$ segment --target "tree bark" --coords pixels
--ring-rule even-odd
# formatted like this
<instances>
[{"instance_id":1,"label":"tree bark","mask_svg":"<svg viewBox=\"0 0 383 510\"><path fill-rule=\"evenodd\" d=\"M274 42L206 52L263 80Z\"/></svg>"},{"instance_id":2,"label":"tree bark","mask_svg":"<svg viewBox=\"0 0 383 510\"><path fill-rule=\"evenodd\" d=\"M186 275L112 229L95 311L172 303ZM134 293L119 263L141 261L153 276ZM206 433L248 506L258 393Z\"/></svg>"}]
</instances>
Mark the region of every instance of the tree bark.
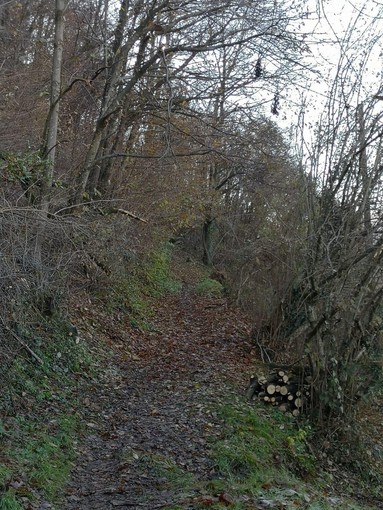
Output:
<instances>
[{"instance_id":1,"label":"tree bark","mask_svg":"<svg viewBox=\"0 0 383 510\"><path fill-rule=\"evenodd\" d=\"M40 199L40 205L42 210L47 212L49 207L51 190L53 181L57 140L61 87L61 76L65 19L64 18L64 12L66 5L66 0L56 0L55 9L55 26L54 49L51 82L50 108L47 119L44 136L44 146L42 151L42 155L46 162L42 179Z\"/></svg>"},{"instance_id":2,"label":"tree bark","mask_svg":"<svg viewBox=\"0 0 383 510\"><path fill-rule=\"evenodd\" d=\"M8 8L9 1L5 0L0 0L0 40L5 34L6 36L7 28Z\"/></svg>"},{"instance_id":3,"label":"tree bark","mask_svg":"<svg viewBox=\"0 0 383 510\"><path fill-rule=\"evenodd\" d=\"M204 264L211 267L213 260L213 235L216 224L215 218L206 217L203 227L203 257L202 259Z\"/></svg>"}]
</instances>

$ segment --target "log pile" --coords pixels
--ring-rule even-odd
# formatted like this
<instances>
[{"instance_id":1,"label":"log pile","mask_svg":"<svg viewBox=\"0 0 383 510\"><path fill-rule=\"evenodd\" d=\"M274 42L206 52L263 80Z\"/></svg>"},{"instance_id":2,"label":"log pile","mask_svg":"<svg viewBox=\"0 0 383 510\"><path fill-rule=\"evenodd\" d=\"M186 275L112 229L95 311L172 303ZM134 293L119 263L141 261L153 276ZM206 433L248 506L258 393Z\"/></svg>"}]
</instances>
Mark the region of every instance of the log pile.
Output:
<instances>
[{"instance_id":1,"label":"log pile","mask_svg":"<svg viewBox=\"0 0 383 510\"><path fill-rule=\"evenodd\" d=\"M307 408L310 398L310 392L311 376L307 374L307 370L301 369L294 372L279 368L272 369L268 376L253 376L250 381L246 394L249 399L261 401L266 404L278 407L280 411L292 416L296 417L303 413Z\"/></svg>"}]
</instances>

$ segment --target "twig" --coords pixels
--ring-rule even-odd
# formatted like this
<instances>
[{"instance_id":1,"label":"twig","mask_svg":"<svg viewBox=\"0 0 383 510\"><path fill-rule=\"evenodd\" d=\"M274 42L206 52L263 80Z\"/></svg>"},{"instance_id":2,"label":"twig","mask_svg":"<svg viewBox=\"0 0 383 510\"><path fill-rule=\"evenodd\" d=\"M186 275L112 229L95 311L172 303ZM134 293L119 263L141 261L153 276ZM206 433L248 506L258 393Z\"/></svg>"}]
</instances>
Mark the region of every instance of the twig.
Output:
<instances>
[{"instance_id":1,"label":"twig","mask_svg":"<svg viewBox=\"0 0 383 510\"><path fill-rule=\"evenodd\" d=\"M109 212L114 213L119 213L124 214L132 218L145 223L148 224L148 221L126 210L118 208L114 208Z\"/></svg>"},{"instance_id":2,"label":"twig","mask_svg":"<svg viewBox=\"0 0 383 510\"><path fill-rule=\"evenodd\" d=\"M42 359L27 345L27 343L22 340L10 327L6 325L3 318L1 316L1 323L2 321L4 327L13 337L16 340L23 346L32 357L42 365L44 364Z\"/></svg>"},{"instance_id":3,"label":"twig","mask_svg":"<svg viewBox=\"0 0 383 510\"><path fill-rule=\"evenodd\" d=\"M42 360L27 344L12 331L8 328L13 337L28 351L30 355L34 358L42 365L43 365L43 361Z\"/></svg>"}]
</instances>

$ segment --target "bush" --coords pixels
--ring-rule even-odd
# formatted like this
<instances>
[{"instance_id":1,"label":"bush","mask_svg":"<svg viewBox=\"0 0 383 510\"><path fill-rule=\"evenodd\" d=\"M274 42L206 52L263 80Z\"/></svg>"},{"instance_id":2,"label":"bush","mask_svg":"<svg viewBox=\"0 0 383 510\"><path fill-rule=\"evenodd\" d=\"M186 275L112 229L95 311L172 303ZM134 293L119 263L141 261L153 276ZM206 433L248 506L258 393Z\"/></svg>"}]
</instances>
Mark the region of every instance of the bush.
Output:
<instances>
[{"instance_id":1,"label":"bush","mask_svg":"<svg viewBox=\"0 0 383 510\"><path fill-rule=\"evenodd\" d=\"M195 290L199 295L213 298L214 297L222 297L224 291L224 287L218 281L208 278L206 278L199 282L196 286Z\"/></svg>"}]
</instances>

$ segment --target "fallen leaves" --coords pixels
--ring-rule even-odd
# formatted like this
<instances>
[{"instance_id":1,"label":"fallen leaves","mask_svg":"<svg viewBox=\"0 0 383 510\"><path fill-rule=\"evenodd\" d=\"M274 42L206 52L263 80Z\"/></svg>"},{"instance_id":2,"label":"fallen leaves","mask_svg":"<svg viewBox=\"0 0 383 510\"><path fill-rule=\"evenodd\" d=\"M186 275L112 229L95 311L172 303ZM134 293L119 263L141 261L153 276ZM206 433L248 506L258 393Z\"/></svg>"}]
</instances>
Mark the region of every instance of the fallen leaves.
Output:
<instances>
[{"instance_id":1,"label":"fallen leaves","mask_svg":"<svg viewBox=\"0 0 383 510\"><path fill-rule=\"evenodd\" d=\"M126 349L120 352L121 341L116 342L116 368L111 367L101 386L96 388L94 394L82 396L89 413L87 427L93 432L74 472L70 487L71 495L63 506L64 510L95 509L136 506L148 509L160 508L164 501L175 502L196 499L194 503L206 508L216 504L229 508L236 503L235 497L224 491L216 495L182 495L191 482L211 476L210 452L207 439L219 435L221 422L212 408L227 398L227 394L236 390L225 383L243 385L244 375L252 364L247 347L238 334L238 326L245 320L238 311L227 308L222 316L222 306L205 306L214 304L212 300L193 299L184 295L181 301L179 295L164 299L152 320L154 332L128 331L132 340ZM113 335L118 339L127 332L118 333L113 327ZM118 487L118 491L107 491L111 487ZM74 494L81 498L81 503L73 498Z\"/></svg>"}]
</instances>

